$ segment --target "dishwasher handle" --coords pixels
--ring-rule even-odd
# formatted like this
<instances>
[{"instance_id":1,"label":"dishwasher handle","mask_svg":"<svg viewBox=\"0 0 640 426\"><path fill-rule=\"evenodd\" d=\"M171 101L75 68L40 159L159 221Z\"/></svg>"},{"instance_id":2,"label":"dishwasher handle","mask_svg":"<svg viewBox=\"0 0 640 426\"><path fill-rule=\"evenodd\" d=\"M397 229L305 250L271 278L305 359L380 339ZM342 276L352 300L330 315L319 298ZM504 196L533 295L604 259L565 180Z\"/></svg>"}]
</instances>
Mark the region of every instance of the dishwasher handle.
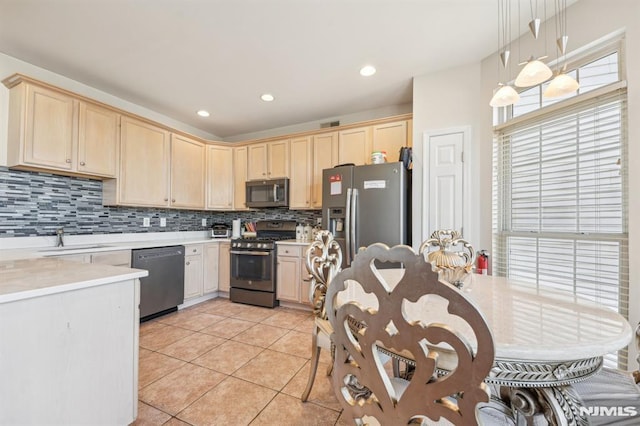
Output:
<instances>
[{"instance_id":1,"label":"dishwasher handle","mask_svg":"<svg viewBox=\"0 0 640 426\"><path fill-rule=\"evenodd\" d=\"M144 249L134 250L133 254L134 258L141 261L170 257L176 256L180 256L184 255L184 247L180 246L179 247L173 248L173 247L169 250L164 250ZM136 251L140 251L137 254Z\"/></svg>"}]
</instances>

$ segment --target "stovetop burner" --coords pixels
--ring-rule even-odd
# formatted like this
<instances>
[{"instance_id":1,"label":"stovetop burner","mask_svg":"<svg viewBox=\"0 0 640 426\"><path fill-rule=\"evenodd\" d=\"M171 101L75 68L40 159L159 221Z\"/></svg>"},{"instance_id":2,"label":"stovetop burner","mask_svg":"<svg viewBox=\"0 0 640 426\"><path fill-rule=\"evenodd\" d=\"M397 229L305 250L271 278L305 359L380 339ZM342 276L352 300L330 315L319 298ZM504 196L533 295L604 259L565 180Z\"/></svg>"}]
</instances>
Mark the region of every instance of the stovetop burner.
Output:
<instances>
[{"instance_id":1,"label":"stovetop burner","mask_svg":"<svg viewBox=\"0 0 640 426\"><path fill-rule=\"evenodd\" d=\"M232 248L249 250L250 249L258 249L271 250L275 249L275 242L290 239L295 239L295 233L296 221L277 221L257 221L256 226L257 237L234 239L231 244Z\"/></svg>"}]
</instances>

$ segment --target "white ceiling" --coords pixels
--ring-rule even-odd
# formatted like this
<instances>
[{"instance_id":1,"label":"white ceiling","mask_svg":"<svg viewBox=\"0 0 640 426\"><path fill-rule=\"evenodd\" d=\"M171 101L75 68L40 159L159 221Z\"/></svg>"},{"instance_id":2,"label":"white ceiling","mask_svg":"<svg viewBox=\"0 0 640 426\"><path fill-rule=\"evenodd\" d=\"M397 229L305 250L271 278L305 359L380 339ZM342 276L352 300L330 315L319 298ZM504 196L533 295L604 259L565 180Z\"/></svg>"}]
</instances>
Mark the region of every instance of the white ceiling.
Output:
<instances>
[{"instance_id":1,"label":"white ceiling","mask_svg":"<svg viewBox=\"0 0 640 426\"><path fill-rule=\"evenodd\" d=\"M0 51L165 115L222 138L411 102L412 98L412 77L481 60L497 50L497 0L0 0ZM379 71L372 78L360 77L359 70L364 64L373 64ZM275 102L265 103L258 98L267 91L276 97ZM199 109L210 110L211 116L205 119L194 114Z\"/></svg>"}]
</instances>

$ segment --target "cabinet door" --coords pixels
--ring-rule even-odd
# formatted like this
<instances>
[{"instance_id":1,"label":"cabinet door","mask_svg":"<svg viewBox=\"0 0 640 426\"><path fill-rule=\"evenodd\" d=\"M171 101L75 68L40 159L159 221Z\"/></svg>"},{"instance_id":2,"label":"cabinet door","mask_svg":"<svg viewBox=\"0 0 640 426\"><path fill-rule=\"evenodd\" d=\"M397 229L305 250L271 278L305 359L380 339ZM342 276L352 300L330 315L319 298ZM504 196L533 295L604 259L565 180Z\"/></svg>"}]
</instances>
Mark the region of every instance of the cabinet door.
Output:
<instances>
[{"instance_id":1,"label":"cabinet door","mask_svg":"<svg viewBox=\"0 0 640 426\"><path fill-rule=\"evenodd\" d=\"M76 114L77 102L71 97L48 89L30 85L26 85L26 111L24 135L24 163L31 165L36 165L63 170L72 170L75 154L73 148L77 137L76 128Z\"/></svg>"},{"instance_id":2,"label":"cabinet door","mask_svg":"<svg viewBox=\"0 0 640 426\"><path fill-rule=\"evenodd\" d=\"M120 203L139 206L168 206L170 141L168 132L162 129L138 120L123 116L121 120L121 150L119 183Z\"/></svg>"},{"instance_id":3,"label":"cabinet door","mask_svg":"<svg viewBox=\"0 0 640 426\"><path fill-rule=\"evenodd\" d=\"M234 176L233 180L234 182L234 202L233 200L234 210L247 210L246 201L246 190L245 183L248 179L247 170L248 165L247 162L247 147L234 148L233 170Z\"/></svg>"},{"instance_id":4,"label":"cabinet door","mask_svg":"<svg viewBox=\"0 0 640 426\"><path fill-rule=\"evenodd\" d=\"M387 123L373 126L372 147L372 151L385 151L388 163L398 161L399 157L400 148L407 146L407 121L401 121L399 122Z\"/></svg>"},{"instance_id":5,"label":"cabinet door","mask_svg":"<svg viewBox=\"0 0 640 426\"><path fill-rule=\"evenodd\" d=\"M115 177L117 161L120 115L113 111L91 103L79 102L78 152L78 159L77 170L84 173L109 177Z\"/></svg>"},{"instance_id":6,"label":"cabinet door","mask_svg":"<svg viewBox=\"0 0 640 426\"><path fill-rule=\"evenodd\" d=\"M207 189L207 196L206 205L207 209L226 210L231 210L233 207L234 196L233 187L233 147L210 146L207 149L206 167L207 171L206 185ZM244 187L244 180L242 184Z\"/></svg>"},{"instance_id":7,"label":"cabinet door","mask_svg":"<svg viewBox=\"0 0 640 426\"><path fill-rule=\"evenodd\" d=\"M270 179L278 178L289 177L289 140L284 140L282 141L268 142L268 167L267 174Z\"/></svg>"},{"instance_id":8,"label":"cabinet door","mask_svg":"<svg viewBox=\"0 0 640 426\"><path fill-rule=\"evenodd\" d=\"M247 156L248 160L248 180L259 180L268 178L267 143L248 145L248 151Z\"/></svg>"},{"instance_id":9,"label":"cabinet door","mask_svg":"<svg viewBox=\"0 0 640 426\"><path fill-rule=\"evenodd\" d=\"M324 169L331 168L338 164L338 136L337 132L333 132L313 136L313 181L311 194L312 196L312 208L322 209L322 177Z\"/></svg>"},{"instance_id":10,"label":"cabinet door","mask_svg":"<svg viewBox=\"0 0 640 426\"><path fill-rule=\"evenodd\" d=\"M414 120L411 119L407 120L407 145L408 147L412 147L413 145L413 121Z\"/></svg>"},{"instance_id":11,"label":"cabinet door","mask_svg":"<svg viewBox=\"0 0 640 426\"><path fill-rule=\"evenodd\" d=\"M202 254L194 255L185 256L184 285L184 300L196 297L202 296L203 292L203 261Z\"/></svg>"},{"instance_id":12,"label":"cabinet door","mask_svg":"<svg viewBox=\"0 0 640 426\"><path fill-rule=\"evenodd\" d=\"M219 286L219 263L220 243L212 243L210 244L205 244L204 249L203 286L203 293L207 294L218 290Z\"/></svg>"},{"instance_id":13,"label":"cabinet door","mask_svg":"<svg viewBox=\"0 0 640 426\"><path fill-rule=\"evenodd\" d=\"M310 197L311 193L311 137L302 137L304 138L292 139L290 145L291 151L289 199L291 209L305 209L311 207Z\"/></svg>"},{"instance_id":14,"label":"cabinet door","mask_svg":"<svg viewBox=\"0 0 640 426\"><path fill-rule=\"evenodd\" d=\"M310 275L306 267L305 260L301 258L300 265L300 302L305 304L312 305L309 297L311 282L310 284Z\"/></svg>"},{"instance_id":15,"label":"cabinet door","mask_svg":"<svg viewBox=\"0 0 640 426\"><path fill-rule=\"evenodd\" d=\"M205 200L205 149L204 144L175 134L173 134L171 140L171 206L181 208L204 209Z\"/></svg>"},{"instance_id":16,"label":"cabinet door","mask_svg":"<svg viewBox=\"0 0 640 426\"><path fill-rule=\"evenodd\" d=\"M299 302L300 298L300 260L298 257L278 256L277 261L277 298L280 300L285 300L295 302Z\"/></svg>"},{"instance_id":17,"label":"cabinet door","mask_svg":"<svg viewBox=\"0 0 640 426\"><path fill-rule=\"evenodd\" d=\"M361 165L368 164L369 162L371 151L371 132L370 127L366 127L360 128L346 130L339 132L339 157L338 159L340 164L348 163L352 163L356 165Z\"/></svg>"},{"instance_id":18,"label":"cabinet door","mask_svg":"<svg viewBox=\"0 0 640 426\"><path fill-rule=\"evenodd\" d=\"M219 262L218 266L219 270L219 291L229 292L230 286L230 243L220 243Z\"/></svg>"}]
</instances>

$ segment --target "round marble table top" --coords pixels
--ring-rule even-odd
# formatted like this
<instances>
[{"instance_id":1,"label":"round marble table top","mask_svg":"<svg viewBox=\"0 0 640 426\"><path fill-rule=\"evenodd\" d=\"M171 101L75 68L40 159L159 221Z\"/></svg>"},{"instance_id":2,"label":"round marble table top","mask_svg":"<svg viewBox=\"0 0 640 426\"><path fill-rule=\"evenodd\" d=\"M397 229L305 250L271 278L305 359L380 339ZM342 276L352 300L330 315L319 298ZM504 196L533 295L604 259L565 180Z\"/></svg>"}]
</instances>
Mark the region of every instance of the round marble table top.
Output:
<instances>
[{"instance_id":1,"label":"round marble table top","mask_svg":"<svg viewBox=\"0 0 640 426\"><path fill-rule=\"evenodd\" d=\"M619 314L611 309L565 292L543 289L532 289L504 277L474 275L467 282L461 291L472 301L483 314L492 331L495 347L495 360L540 361L565 361L598 357L625 347L630 341L632 333L629 323ZM471 335L470 342L473 346L473 335L464 320L448 315L446 301L434 295L428 295L413 303L405 302L404 311L408 320L419 320L426 324L442 321L443 316L450 316L453 327L466 336ZM359 285L350 283L343 295L338 295L339 303L354 299L366 306L376 306L377 301L374 295L364 293ZM380 274L392 289L402 277L402 269L380 270Z\"/></svg>"}]
</instances>

